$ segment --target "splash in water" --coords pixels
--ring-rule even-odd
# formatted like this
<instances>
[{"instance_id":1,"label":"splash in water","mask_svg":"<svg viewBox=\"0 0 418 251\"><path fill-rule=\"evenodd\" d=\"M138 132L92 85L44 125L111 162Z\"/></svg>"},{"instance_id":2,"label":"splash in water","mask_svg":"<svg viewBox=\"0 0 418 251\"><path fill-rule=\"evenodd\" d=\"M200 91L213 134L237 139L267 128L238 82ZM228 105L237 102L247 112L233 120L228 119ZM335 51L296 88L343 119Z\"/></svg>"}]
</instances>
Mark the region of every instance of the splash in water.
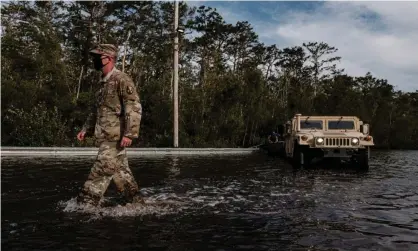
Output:
<instances>
[{"instance_id":1,"label":"splash in water","mask_svg":"<svg viewBox=\"0 0 418 251\"><path fill-rule=\"evenodd\" d=\"M73 212L91 215L94 219L105 217L143 216L148 215L157 216L157 217L169 214L176 214L182 211L193 211L203 209L215 210L220 208L225 209L231 206L230 210L235 210L236 203L243 202L252 202L235 191L240 189L234 184L229 184L225 187L206 186L200 187L196 187L184 193L175 193L176 188L168 186L157 188L144 188L140 190L144 197L145 205L141 204L135 204L119 205L113 201L114 198L106 197L103 204L109 206L95 207L90 205L78 203L75 198L65 201L61 201L57 204L63 212Z\"/></svg>"},{"instance_id":2,"label":"splash in water","mask_svg":"<svg viewBox=\"0 0 418 251\"><path fill-rule=\"evenodd\" d=\"M300 207L314 206L317 202L308 194L301 193L297 190L288 191L281 189L273 190L265 186L265 184L252 184L251 189L244 189L240 182L234 180L223 183L209 184L198 187L196 186L182 193L176 192L181 190L181 186L150 187L141 189L141 193L145 196L145 205L141 204L135 204L123 206L112 202L112 198L106 198L104 203L111 206L95 207L77 203L75 198L59 204L63 209L64 212L72 212L88 214L95 218L107 217L144 216L151 216L158 217L170 214L176 214L180 212L189 213L192 211L199 214L209 211L215 214L222 212L232 213L243 212L244 205L246 213L257 214L283 214L283 210L291 208Z\"/></svg>"},{"instance_id":3,"label":"splash in water","mask_svg":"<svg viewBox=\"0 0 418 251\"><path fill-rule=\"evenodd\" d=\"M92 219L96 219L104 217L129 217L149 215L158 216L177 213L182 210L182 205L181 201L170 199L165 196L161 196L158 198L152 198L154 197L145 198L145 204L131 204L121 205L117 204L112 206L96 207L91 205L78 203L75 197L67 201L60 201L57 205L61 207L63 212L73 212L92 215ZM105 198L104 205L111 200L111 198Z\"/></svg>"}]
</instances>

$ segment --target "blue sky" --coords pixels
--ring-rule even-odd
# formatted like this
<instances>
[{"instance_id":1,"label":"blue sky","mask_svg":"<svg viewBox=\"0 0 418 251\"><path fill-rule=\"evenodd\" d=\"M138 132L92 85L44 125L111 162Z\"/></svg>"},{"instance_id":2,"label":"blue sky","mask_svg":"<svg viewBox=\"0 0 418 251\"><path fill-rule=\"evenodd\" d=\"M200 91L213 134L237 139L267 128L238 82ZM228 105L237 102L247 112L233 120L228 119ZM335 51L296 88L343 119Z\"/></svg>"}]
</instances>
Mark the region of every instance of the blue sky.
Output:
<instances>
[{"instance_id":1,"label":"blue sky","mask_svg":"<svg viewBox=\"0 0 418 251\"><path fill-rule=\"evenodd\" d=\"M266 44L275 44L280 48L299 45L309 41L325 42L338 49L337 55L342 57L339 65L345 69L348 74L356 76L364 76L369 70L375 77L387 79L397 89L405 91L418 91L418 2L390 2L336 1L306 2L284 1L280 2L270 1L187 1L189 5L197 6L204 5L216 8L228 23L235 23L239 21L247 21L252 25L260 40Z\"/></svg>"}]
</instances>

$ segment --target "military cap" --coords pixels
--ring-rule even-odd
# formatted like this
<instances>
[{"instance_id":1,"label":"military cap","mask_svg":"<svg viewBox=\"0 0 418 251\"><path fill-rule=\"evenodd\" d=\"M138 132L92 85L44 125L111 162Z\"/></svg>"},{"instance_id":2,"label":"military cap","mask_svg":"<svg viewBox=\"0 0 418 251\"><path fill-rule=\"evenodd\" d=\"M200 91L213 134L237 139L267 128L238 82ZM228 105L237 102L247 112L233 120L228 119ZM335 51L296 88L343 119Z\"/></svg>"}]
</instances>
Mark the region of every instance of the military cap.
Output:
<instances>
[{"instance_id":1,"label":"military cap","mask_svg":"<svg viewBox=\"0 0 418 251\"><path fill-rule=\"evenodd\" d=\"M112 44L98 44L100 45L96 45L90 52L92 54L106 55L108 56L117 57L118 53L118 50L116 46Z\"/></svg>"}]
</instances>

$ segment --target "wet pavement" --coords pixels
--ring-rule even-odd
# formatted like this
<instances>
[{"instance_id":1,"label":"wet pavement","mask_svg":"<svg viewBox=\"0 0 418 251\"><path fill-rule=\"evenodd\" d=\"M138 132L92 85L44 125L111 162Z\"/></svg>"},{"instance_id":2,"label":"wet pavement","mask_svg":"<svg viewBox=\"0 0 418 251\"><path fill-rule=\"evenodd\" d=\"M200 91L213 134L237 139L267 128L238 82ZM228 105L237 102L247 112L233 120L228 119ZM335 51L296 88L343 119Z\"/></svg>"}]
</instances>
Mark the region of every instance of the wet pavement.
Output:
<instances>
[{"instance_id":1,"label":"wet pavement","mask_svg":"<svg viewBox=\"0 0 418 251\"><path fill-rule=\"evenodd\" d=\"M149 202L161 202L143 207L114 207L98 209L90 209L77 206L74 199L85 180L94 159L90 157L76 158L2 158L2 249L7 250L398 250L418 250L418 151L374 151L372 155L370 171L366 173L359 173L350 168L323 165L314 170L304 170L294 171L289 164L280 159L257 154L230 156L173 156L138 158L130 158L131 168ZM105 196L113 199L116 195L113 182Z\"/></svg>"}]
</instances>

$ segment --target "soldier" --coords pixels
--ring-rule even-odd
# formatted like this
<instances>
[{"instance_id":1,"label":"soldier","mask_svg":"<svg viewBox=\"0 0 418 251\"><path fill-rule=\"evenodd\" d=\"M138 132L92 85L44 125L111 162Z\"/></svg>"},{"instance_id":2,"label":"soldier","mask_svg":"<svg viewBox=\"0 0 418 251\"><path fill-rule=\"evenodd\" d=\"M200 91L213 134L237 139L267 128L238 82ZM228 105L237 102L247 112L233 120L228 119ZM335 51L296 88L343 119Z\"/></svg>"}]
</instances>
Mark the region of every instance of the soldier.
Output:
<instances>
[{"instance_id":1,"label":"soldier","mask_svg":"<svg viewBox=\"0 0 418 251\"><path fill-rule=\"evenodd\" d=\"M85 136L94 132L96 140L96 145L99 149L96 159L82 190L77 199L78 202L89 203L96 206L100 204L101 200L111 181L113 179L119 192L127 199L127 203L143 203L143 200L139 194L139 189L134 177L128 165L128 161L125 148L130 146L133 139L138 137L142 113L142 108L136 88L131 78L126 74L116 69L115 65L117 57L117 50L116 46L109 44L100 44L90 51L93 58L94 68L102 73L100 83L100 89L96 94L95 105L89 115L82 129L77 136L79 141L84 140Z\"/></svg>"}]
</instances>

